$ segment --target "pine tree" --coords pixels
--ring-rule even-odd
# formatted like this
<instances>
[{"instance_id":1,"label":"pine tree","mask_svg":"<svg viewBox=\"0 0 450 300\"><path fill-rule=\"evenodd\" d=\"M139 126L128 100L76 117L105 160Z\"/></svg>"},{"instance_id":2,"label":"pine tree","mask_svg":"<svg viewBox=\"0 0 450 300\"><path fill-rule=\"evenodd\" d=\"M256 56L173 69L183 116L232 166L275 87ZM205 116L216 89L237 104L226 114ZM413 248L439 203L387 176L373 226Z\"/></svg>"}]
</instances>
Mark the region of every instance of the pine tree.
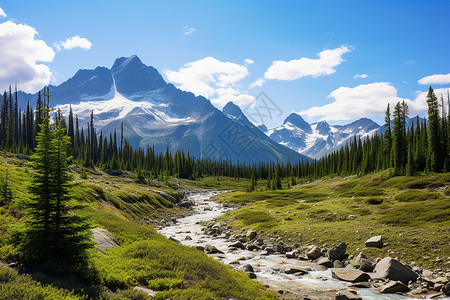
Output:
<instances>
[{"instance_id":1,"label":"pine tree","mask_svg":"<svg viewBox=\"0 0 450 300\"><path fill-rule=\"evenodd\" d=\"M6 170L4 179L0 186L0 206L9 204L12 200L13 196L12 194L12 190L9 184L8 178L9 172L10 171Z\"/></svg>"},{"instance_id":2,"label":"pine tree","mask_svg":"<svg viewBox=\"0 0 450 300\"><path fill-rule=\"evenodd\" d=\"M440 134L439 129L440 125L439 106L437 98L431 86L430 87L427 95L428 113L428 141L427 162L426 166L428 171L438 172L442 166L440 158L440 147L441 149L440 140Z\"/></svg>"},{"instance_id":3,"label":"pine tree","mask_svg":"<svg viewBox=\"0 0 450 300\"><path fill-rule=\"evenodd\" d=\"M43 116L36 142L36 149L32 157L34 170L30 191L33 196L28 205L28 225L24 233L20 238L16 234L16 240L21 246L26 261L41 261L57 259L67 261L76 261L84 256L85 250L93 246L90 240L90 226L86 219L69 213L70 208L66 205L70 197L70 176L68 175L67 156L70 139L66 134L61 124L55 129L51 129L48 105L48 99L43 105ZM43 94L48 98L51 96L47 92Z\"/></svg>"}]
</instances>

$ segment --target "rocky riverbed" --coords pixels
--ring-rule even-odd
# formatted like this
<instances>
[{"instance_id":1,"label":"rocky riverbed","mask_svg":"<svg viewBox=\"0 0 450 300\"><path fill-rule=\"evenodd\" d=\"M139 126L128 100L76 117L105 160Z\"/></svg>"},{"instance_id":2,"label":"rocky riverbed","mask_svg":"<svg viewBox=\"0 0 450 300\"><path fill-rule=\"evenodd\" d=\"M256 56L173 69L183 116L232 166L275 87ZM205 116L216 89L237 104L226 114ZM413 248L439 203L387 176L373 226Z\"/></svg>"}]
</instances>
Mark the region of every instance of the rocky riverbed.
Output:
<instances>
[{"instance_id":1,"label":"rocky riverbed","mask_svg":"<svg viewBox=\"0 0 450 300\"><path fill-rule=\"evenodd\" d=\"M193 214L158 228L159 232L176 241L197 248L231 267L247 273L252 278L279 292L284 298L297 299L406 299L429 298L450 299L449 273L439 270L427 270L416 266L412 268L393 258L368 258L361 252L356 257L346 254L346 244L342 243L329 249L321 248L315 245L290 245L279 239L266 240L255 231L235 232L223 223L212 223L206 226L201 225L222 215L231 209L211 199L221 191L194 191L186 193L184 205L193 210ZM366 247L383 247L382 237L368 237Z\"/></svg>"}]
</instances>

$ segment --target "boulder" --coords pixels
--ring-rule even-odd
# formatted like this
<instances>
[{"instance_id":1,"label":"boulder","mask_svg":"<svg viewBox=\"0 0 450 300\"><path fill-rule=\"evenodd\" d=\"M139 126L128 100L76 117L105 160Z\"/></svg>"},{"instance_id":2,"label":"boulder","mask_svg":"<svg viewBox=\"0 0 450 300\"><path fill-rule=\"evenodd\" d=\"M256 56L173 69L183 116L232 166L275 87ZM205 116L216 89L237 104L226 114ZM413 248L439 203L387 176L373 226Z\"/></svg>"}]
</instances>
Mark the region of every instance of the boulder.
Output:
<instances>
[{"instance_id":1,"label":"boulder","mask_svg":"<svg viewBox=\"0 0 450 300\"><path fill-rule=\"evenodd\" d=\"M93 241L97 243L97 247L102 250L106 250L111 248L118 247L118 245L111 233L106 230L97 227L92 229L93 235Z\"/></svg>"},{"instance_id":2,"label":"boulder","mask_svg":"<svg viewBox=\"0 0 450 300\"><path fill-rule=\"evenodd\" d=\"M258 278L257 277L255 273L248 273L249 278L254 279Z\"/></svg>"},{"instance_id":3,"label":"boulder","mask_svg":"<svg viewBox=\"0 0 450 300\"><path fill-rule=\"evenodd\" d=\"M441 291L444 295L449 296L450 296L450 282L445 285L443 287Z\"/></svg>"},{"instance_id":4,"label":"boulder","mask_svg":"<svg viewBox=\"0 0 450 300\"><path fill-rule=\"evenodd\" d=\"M222 254L225 253L221 251L214 246L210 244L207 244L204 249L204 251L210 254L220 253Z\"/></svg>"},{"instance_id":5,"label":"boulder","mask_svg":"<svg viewBox=\"0 0 450 300\"><path fill-rule=\"evenodd\" d=\"M249 240L253 240L257 235L256 231L252 230L248 230L246 234L246 238Z\"/></svg>"},{"instance_id":6,"label":"boulder","mask_svg":"<svg viewBox=\"0 0 450 300\"><path fill-rule=\"evenodd\" d=\"M326 257L322 257L318 259L317 264L320 265L327 267L333 267L333 262L332 262Z\"/></svg>"},{"instance_id":7,"label":"boulder","mask_svg":"<svg viewBox=\"0 0 450 300\"><path fill-rule=\"evenodd\" d=\"M355 283L356 282L362 282L369 281L371 278L368 274L356 269L337 268L333 268L332 270L331 268L332 276L332 277L341 280Z\"/></svg>"},{"instance_id":8,"label":"boulder","mask_svg":"<svg viewBox=\"0 0 450 300\"><path fill-rule=\"evenodd\" d=\"M374 247L381 248L383 247L383 243L382 238L381 236L374 236L370 238L365 242L365 246L368 247Z\"/></svg>"},{"instance_id":9,"label":"boulder","mask_svg":"<svg viewBox=\"0 0 450 300\"><path fill-rule=\"evenodd\" d=\"M399 281L391 281L386 284L380 287L379 289L380 293L405 293L409 291L409 289L406 285Z\"/></svg>"},{"instance_id":10,"label":"boulder","mask_svg":"<svg viewBox=\"0 0 450 300\"><path fill-rule=\"evenodd\" d=\"M185 240L191 240L193 239L189 236L187 236L186 235Z\"/></svg>"},{"instance_id":11,"label":"boulder","mask_svg":"<svg viewBox=\"0 0 450 300\"><path fill-rule=\"evenodd\" d=\"M321 252L320 248L319 248L316 246L312 246L310 250L306 252L307 257L311 259L316 259L321 256Z\"/></svg>"},{"instance_id":12,"label":"boulder","mask_svg":"<svg viewBox=\"0 0 450 300\"><path fill-rule=\"evenodd\" d=\"M342 243L338 245L333 247L329 250L328 251L328 257L331 261L343 259L346 251L347 245L345 242L342 242Z\"/></svg>"},{"instance_id":13,"label":"boulder","mask_svg":"<svg viewBox=\"0 0 450 300\"><path fill-rule=\"evenodd\" d=\"M232 247L240 249L245 249L245 245L242 242L238 241L237 242L230 244L229 247Z\"/></svg>"},{"instance_id":14,"label":"boulder","mask_svg":"<svg viewBox=\"0 0 450 300\"><path fill-rule=\"evenodd\" d=\"M335 299L338 300L360 300L363 299L359 297L356 293L356 291L350 290L341 290L336 293Z\"/></svg>"},{"instance_id":15,"label":"boulder","mask_svg":"<svg viewBox=\"0 0 450 300\"><path fill-rule=\"evenodd\" d=\"M408 284L409 280L414 282L418 278L418 274L408 267L395 259L390 257L386 257L379 261L376 265L374 271L376 277L387 278L396 281L400 281L405 284Z\"/></svg>"}]
</instances>

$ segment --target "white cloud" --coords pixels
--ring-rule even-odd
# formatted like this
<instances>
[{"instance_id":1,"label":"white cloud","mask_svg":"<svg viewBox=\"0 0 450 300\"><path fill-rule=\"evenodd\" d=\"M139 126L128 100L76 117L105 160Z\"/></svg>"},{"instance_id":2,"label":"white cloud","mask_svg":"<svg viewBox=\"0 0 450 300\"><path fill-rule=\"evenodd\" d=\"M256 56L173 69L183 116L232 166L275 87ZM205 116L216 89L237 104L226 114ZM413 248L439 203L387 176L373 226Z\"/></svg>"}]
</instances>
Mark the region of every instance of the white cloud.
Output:
<instances>
[{"instance_id":1,"label":"white cloud","mask_svg":"<svg viewBox=\"0 0 450 300\"><path fill-rule=\"evenodd\" d=\"M248 58L247 57L244 61L245 65L249 65L254 63L254 61Z\"/></svg>"},{"instance_id":2,"label":"white cloud","mask_svg":"<svg viewBox=\"0 0 450 300\"><path fill-rule=\"evenodd\" d=\"M407 61L406 60L405 64L415 64L416 62L416 60L413 60L411 59Z\"/></svg>"},{"instance_id":3,"label":"white cloud","mask_svg":"<svg viewBox=\"0 0 450 300\"><path fill-rule=\"evenodd\" d=\"M267 79L289 80L289 81L308 76L315 77L332 74L336 71L335 67L339 65L343 62L342 55L352 50L345 46L334 49L328 49L318 53L319 59L312 59L304 57L289 61L274 61L270 67L267 70L263 76Z\"/></svg>"},{"instance_id":4,"label":"white cloud","mask_svg":"<svg viewBox=\"0 0 450 300\"><path fill-rule=\"evenodd\" d=\"M248 86L251 88L258 87L262 87L262 86L265 81L265 79L263 78L259 78L257 79Z\"/></svg>"},{"instance_id":5,"label":"white cloud","mask_svg":"<svg viewBox=\"0 0 450 300\"><path fill-rule=\"evenodd\" d=\"M34 28L24 24L18 24L8 21L0 24L0 90L4 90L10 85L17 84L18 88L27 92L35 92L50 82L52 74L48 66L40 62L52 62L55 54L52 48L48 46L45 42L36 38L38 32Z\"/></svg>"},{"instance_id":6,"label":"white cloud","mask_svg":"<svg viewBox=\"0 0 450 300\"><path fill-rule=\"evenodd\" d=\"M211 57L207 57L196 61L187 63L177 71L165 70L164 73L169 81L175 83L180 89L191 92L198 96L198 94L210 99L215 104L221 106L225 104L229 101L237 101L236 104L247 103L250 96L246 95L238 89L237 83L249 74L246 66L230 62L223 62Z\"/></svg>"},{"instance_id":7,"label":"white cloud","mask_svg":"<svg viewBox=\"0 0 450 300\"><path fill-rule=\"evenodd\" d=\"M449 84L450 82L450 73L446 74L436 74L424 77L418 80L418 83L422 85L441 84L439 85L445 84Z\"/></svg>"},{"instance_id":8,"label":"white cloud","mask_svg":"<svg viewBox=\"0 0 450 300\"><path fill-rule=\"evenodd\" d=\"M356 79L360 78L363 79L368 77L368 75L366 74L358 74L356 75L352 78Z\"/></svg>"},{"instance_id":9,"label":"white cloud","mask_svg":"<svg viewBox=\"0 0 450 300\"><path fill-rule=\"evenodd\" d=\"M184 31L184 35L188 35L195 34L196 32L196 28L192 27L185 26L181 29Z\"/></svg>"},{"instance_id":10,"label":"white cloud","mask_svg":"<svg viewBox=\"0 0 450 300\"><path fill-rule=\"evenodd\" d=\"M7 16L6 14L1 7L0 8L0 18L8 17Z\"/></svg>"},{"instance_id":11,"label":"white cloud","mask_svg":"<svg viewBox=\"0 0 450 300\"><path fill-rule=\"evenodd\" d=\"M374 116L380 116L384 115L388 103L391 103L391 108L396 102L405 100L410 109L410 115L424 114L427 110L426 97L426 92L419 92L414 100L399 98L395 87L390 82L376 82L371 84L359 85L353 88L347 87L340 87L329 94L328 97L334 100L330 103L322 106L313 107L298 113L312 119L341 120L346 120ZM444 89L435 90L437 94L442 93Z\"/></svg>"},{"instance_id":12,"label":"white cloud","mask_svg":"<svg viewBox=\"0 0 450 300\"><path fill-rule=\"evenodd\" d=\"M80 48L84 50L88 50L92 47L92 43L87 39L85 38L81 38L81 37L77 35L67 39L63 42L55 43L55 46L57 50L69 50L75 48Z\"/></svg>"}]
</instances>

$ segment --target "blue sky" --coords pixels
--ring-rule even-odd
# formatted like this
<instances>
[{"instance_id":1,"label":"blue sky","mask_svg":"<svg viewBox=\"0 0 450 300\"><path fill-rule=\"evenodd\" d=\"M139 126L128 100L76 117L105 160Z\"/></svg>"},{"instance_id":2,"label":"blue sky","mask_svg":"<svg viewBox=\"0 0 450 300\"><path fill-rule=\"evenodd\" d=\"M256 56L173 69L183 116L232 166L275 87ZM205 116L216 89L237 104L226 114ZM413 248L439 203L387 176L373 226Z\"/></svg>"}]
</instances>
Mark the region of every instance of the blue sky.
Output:
<instances>
[{"instance_id":1,"label":"blue sky","mask_svg":"<svg viewBox=\"0 0 450 300\"><path fill-rule=\"evenodd\" d=\"M425 92L430 84L442 94L450 84L449 1L313 1L195 1L32 1L0 1L0 46L0 69L9 70L0 74L0 90L10 83L17 83L20 88L30 91L47 82L58 84L73 76L79 68L111 67L116 57L137 54L145 64L154 66L162 73L165 79L186 90L206 96L219 108L231 99L244 108L251 104L260 105L254 97L264 91L283 112L263 119L269 128L279 125L291 111L299 112L308 121L328 120L334 124L344 123L366 116L380 123L387 103L406 99L413 115L426 113ZM25 57L23 67L12 66L8 54ZM30 35L30 28L39 33ZM23 23L27 28L18 27Z\"/></svg>"}]
</instances>

